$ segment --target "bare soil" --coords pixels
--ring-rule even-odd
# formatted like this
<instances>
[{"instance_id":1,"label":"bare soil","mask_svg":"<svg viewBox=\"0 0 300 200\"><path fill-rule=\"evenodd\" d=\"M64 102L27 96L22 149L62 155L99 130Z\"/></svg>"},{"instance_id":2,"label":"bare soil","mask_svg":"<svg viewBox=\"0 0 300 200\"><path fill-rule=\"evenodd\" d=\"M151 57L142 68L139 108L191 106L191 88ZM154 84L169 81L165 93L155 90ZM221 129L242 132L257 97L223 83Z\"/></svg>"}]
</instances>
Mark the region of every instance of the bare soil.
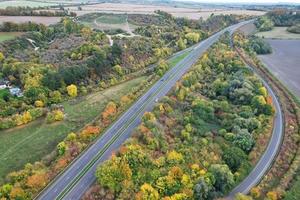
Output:
<instances>
[{"instance_id":1,"label":"bare soil","mask_svg":"<svg viewBox=\"0 0 300 200\"><path fill-rule=\"evenodd\" d=\"M272 73L280 80L296 95L300 98L300 58L299 54L300 50L300 40L283 40L267 39L267 42L272 46L273 54L258 56L261 60Z\"/></svg>"}]
</instances>

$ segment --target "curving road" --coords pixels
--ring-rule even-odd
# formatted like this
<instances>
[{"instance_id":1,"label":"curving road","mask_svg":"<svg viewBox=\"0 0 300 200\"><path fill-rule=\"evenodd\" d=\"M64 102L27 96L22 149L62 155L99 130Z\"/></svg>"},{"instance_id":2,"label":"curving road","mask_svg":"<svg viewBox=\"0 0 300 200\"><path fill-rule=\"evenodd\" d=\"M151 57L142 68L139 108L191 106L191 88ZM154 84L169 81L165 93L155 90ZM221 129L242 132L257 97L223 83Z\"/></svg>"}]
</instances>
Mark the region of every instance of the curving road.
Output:
<instances>
[{"instance_id":1,"label":"curving road","mask_svg":"<svg viewBox=\"0 0 300 200\"><path fill-rule=\"evenodd\" d=\"M232 200L237 193L248 194L252 187L256 186L267 172L272 165L276 157L278 152L280 149L284 134L284 125L283 127L284 121L281 105L278 98L273 90L266 81L262 79L255 69L256 67L248 66L261 80L272 98L275 110L275 117L273 122L273 126L272 135L265 151L256 165L247 177L237 186L230 192L228 198Z\"/></svg>"},{"instance_id":2,"label":"curving road","mask_svg":"<svg viewBox=\"0 0 300 200\"><path fill-rule=\"evenodd\" d=\"M226 28L203 41L193 47L190 52L185 58L172 68L141 97L117 120L106 131L98 140L85 151L58 176L40 193L36 199L50 200L57 199L64 199L75 200L80 199L85 192L95 181L95 172L98 165L110 157L110 156L115 150L119 148L124 141L129 138L133 129L140 124L141 118L146 111L150 111L154 107L156 99L159 99L166 95L167 93L175 84L190 68L209 47L216 42L221 35L227 31L231 32L231 33L241 26L251 21L246 21Z\"/></svg>"}]
</instances>

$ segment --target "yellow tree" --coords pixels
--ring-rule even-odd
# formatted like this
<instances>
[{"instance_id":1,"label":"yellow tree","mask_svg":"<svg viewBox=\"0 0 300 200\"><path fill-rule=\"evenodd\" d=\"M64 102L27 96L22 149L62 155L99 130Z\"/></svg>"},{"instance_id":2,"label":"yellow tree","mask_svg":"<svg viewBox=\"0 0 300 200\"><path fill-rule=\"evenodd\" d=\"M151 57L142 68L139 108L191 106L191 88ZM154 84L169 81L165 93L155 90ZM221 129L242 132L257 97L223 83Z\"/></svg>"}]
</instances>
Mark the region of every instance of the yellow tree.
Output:
<instances>
[{"instance_id":1,"label":"yellow tree","mask_svg":"<svg viewBox=\"0 0 300 200\"><path fill-rule=\"evenodd\" d=\"M159 199L159 195L158 191L153 188L150 184L149 184L146 183L141 186L140 191L137 195L136 198L138 200L157 200Z\"/></svg>"},{"instance_id":2,"label":"yellow tree","mask_svg":"<svg viewBox=\"0 0 300 200\"><path fill-rule=\"evenodd\" d=\"M73 98L77 96L77 89L76 85L72 84L68 86L67 87L67 91L69 96Z\"/></svg>"}]
</instances>

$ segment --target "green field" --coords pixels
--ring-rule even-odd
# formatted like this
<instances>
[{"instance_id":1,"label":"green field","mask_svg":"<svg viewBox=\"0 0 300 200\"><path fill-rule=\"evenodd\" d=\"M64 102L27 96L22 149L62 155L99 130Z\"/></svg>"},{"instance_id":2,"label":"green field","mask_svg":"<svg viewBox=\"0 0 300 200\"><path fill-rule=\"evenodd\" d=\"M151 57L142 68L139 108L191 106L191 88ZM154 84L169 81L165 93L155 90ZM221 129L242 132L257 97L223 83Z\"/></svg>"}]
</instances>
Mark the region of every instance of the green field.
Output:
<instances>
[{"instance_id":1,"label":"green field","mask_svg":"<svg viewBox=\"0 0 300 200\"><path fill-rule=\"evenodd\" d=\"M97 24L98 23L109 24L122 24L126 23L126 17L123 15L104 15L96 19Z\"/></svg>"},{"instance_id":2,"label":"green field","mask_svg":"<svg viewBox=\"0 0 300 200\"><path fill-rule=\"evenodd\" d=\"M3 131L0 131L0 183L3 182L3 179L9 172L23 168L26 163L31 163L39 160L43 157L51 152L55 147L69 132L78 130L98 116L110 100L117 100L122 96L129 93L131 89L147 78L143 76L105 90L100 92L93 93L85 97L79 98L75 101L71 101L63 103L65 109L66 119L62 122L51 124L46 124L44 119L37 120L25 126Z\"/></svg>"},{"instance_id":3,"label":"green field","mask_svg":"<svg viewBox=\"0 0 300 200\"><path fill-rule=\"evenodd\" d=\"M1 42L12 39L21 34L20 32L0 32L0 42Z\"/></svg>"},{"instance_id":4,"label":"green field","mask_svg":"<svg viewBox=\"0 0 300 200\"><path fill-rule=\"evenodd\" d=\"M274 27L271 31L261 32L256 33L257 36L270 39L300 39L300 34L297 34L286 31L287 27Z\"/></svg>"}]
</instances>

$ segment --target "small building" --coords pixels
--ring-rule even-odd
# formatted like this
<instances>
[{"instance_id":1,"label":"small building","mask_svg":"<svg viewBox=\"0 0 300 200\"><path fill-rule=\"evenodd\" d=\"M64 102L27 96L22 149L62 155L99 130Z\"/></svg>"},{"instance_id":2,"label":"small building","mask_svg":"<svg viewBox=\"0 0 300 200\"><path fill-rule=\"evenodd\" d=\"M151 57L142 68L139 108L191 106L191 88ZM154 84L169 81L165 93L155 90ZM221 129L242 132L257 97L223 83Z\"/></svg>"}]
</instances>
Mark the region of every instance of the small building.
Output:
<instances>
[{"instance_id":1,"label":"small building","mask_svg":"<svg viewBox=\"0 0 300 200\"><path fill-rule=\"evenodd\" d=\"M0 81L0 90L5 89L9 87L9 81L1 80Z\"/></svg>"},{"instance_id":2,"label":"small building","mask_svg":"<svg viewBox=\"0 0 300 200\"><path fill-rule=\"evenodd\" d=\"M19 97L22 97L23 95L22 90L20 88L16 87L13 87L9 89L11 95Z\"/></svg>"}]
</instances>

